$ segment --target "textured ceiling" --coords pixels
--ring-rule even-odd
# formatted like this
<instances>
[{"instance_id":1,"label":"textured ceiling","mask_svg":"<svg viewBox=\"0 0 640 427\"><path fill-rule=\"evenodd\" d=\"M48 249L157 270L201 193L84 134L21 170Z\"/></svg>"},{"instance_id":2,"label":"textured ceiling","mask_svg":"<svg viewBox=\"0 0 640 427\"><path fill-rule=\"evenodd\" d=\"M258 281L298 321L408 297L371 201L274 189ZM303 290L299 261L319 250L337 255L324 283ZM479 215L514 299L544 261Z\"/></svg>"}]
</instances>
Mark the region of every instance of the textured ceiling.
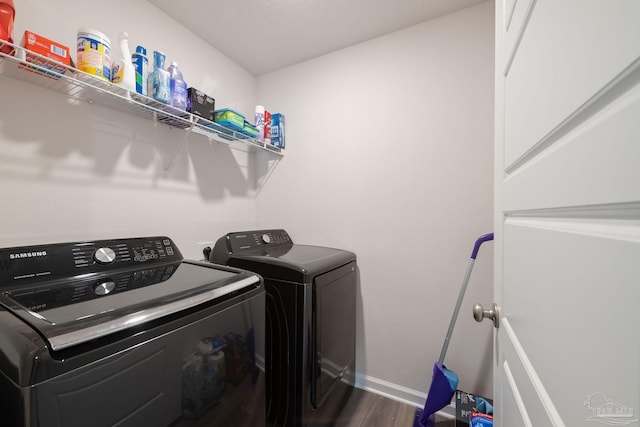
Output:
<instances>
[{"instance_id":1,"label":"textured ceiling","mask_svg":"<svg viewBox=\"0 0 640 427\"><path fill-rule=\"evenodd\" d=\"M255 75L266 73L395 31L480 3L486 0L191 0L185 3L172 0L148 0L153 4L250 72Z\"/></svg>"}]
</instances>

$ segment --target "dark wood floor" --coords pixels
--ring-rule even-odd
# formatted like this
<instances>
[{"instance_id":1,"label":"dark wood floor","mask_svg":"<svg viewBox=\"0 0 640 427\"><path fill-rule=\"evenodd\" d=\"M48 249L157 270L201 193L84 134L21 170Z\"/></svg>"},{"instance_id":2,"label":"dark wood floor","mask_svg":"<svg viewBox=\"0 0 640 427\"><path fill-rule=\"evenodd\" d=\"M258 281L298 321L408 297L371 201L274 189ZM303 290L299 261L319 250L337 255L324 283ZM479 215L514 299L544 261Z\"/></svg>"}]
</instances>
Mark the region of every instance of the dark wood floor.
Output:
<instances>
[{"instance_id":1,"label":"dark wood floor","mask_svg":"<svg viewBox=\"0 0 640 427\"><path fill-rule=\"evenodd\" d=\"M412 427L414 422L415 407L369 392L359 389L355 389L336 423L334 427ZM454 427L456 421L436 418L436 427Z\"/></svg>"},{"instance_id":2,"label":"dark wood floor","mask_svg":"<svg viewBox=\"0 0 640 427\"><path fill-rule=\"evenodd\" d=\"M333 427L413 427L415 411L416 407L356 388L351 393L350 397ZM254 395L246 392L254 389L247 387L235 387L229 384L226 391L225 399L201 418L193 419L181 419L172 424L172 427L208 427L213 425L228 426L234 425L233 414L237 414L237 408L242 406L244 411L257 415L262 413L255 408L264 407L264 395ZM434 427L455 427L455 421L437 418ZM257 419L249 421L246 425L261 425ZM249 376L245 380L249 382Z\"/></svg>"}]
</instances>

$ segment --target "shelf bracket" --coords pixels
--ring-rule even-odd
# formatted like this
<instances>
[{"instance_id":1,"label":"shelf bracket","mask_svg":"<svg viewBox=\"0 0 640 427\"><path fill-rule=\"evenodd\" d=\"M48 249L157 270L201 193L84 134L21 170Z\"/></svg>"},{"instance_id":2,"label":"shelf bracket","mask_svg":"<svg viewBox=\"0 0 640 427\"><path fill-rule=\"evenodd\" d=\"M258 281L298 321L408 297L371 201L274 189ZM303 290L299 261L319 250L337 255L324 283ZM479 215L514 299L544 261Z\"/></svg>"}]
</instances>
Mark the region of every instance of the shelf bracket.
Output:
<instances>
[{"instance_id":1,"label":"shelf bracket","mask_svg":"<svg viewBox=\"0 0 640 427\"><path fill-rule=\"evenodd\" d=\"M191 125L191 127L187 129L184 129L184 135L176 150L168 162L164 165L163 174L166 178L170 169L172 168L175 161L178 156L184 149L188 141L189 136L191 133L194 126L195 125Z\"/></svg>"}]
</instances>

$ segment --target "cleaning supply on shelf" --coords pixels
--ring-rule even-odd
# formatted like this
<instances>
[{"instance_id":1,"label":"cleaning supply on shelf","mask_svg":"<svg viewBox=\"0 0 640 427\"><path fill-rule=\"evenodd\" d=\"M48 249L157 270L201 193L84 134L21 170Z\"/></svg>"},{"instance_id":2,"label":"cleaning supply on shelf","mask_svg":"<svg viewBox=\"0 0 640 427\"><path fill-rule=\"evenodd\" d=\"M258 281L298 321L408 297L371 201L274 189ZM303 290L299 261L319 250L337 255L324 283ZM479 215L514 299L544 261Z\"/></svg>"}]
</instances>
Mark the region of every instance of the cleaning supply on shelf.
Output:
<instances>
[{"instance_id":1,"label":"cleaning supply on shelf","mask_svg":"<svg viewBox=\"0 0 640 427\"><path fill-rule=\"evenodd\" d=\"M20 51L20 59L28 63L34 64L42 68L26 67L35 71L48 76L60 79L60 75L65 73L68 68L64 66L70 66L70 52L68 47L44 37L26 29L20 44L25 50ZM44 70L50 70L50 72Z\"/></svg>"},{"instance_id":2,"label":"cleaning supply on shelf","mask_svg":"<svg viewBox=\"0 0 640 427\"><path fill-rule=\"evenodd\" d=\"M110 83L104 82L61 62L71 62L68 48L62 46L66 57L57 57L34 54L22 48L16 48L16 52L23 52L23 56L12 57L3 54L0 60L3 70L11 72L4 76L0 76L0 80L6 77L7 83L14 78L21 80L26 84L25 88L36 88L45 89L58 100L71 99L78 99L78 88L90 86L100 92L100 96L91 97L91 102L85 105L78 104L77 107L88 107L92 104L123 115L156 122L165 122L167 126L158 126L158 132L161 138L175 139L176 134L169 134L166 128L191 128L195 131L185 134L225 143L233 150L246 151L250 149L266 149L238 132L238 124L234 130L206 120L195 119L191 113L177 111L173 106L159 105L151 99L134 96L130 98L122 96L122 89ZM61 45L35 34L25 30L25 44L34 40L42 42L42 46L35 44L28 45L34 49L45 49L55 52ZM249 135L255 132L249 125L244 130L244 117L237 113L232 113L240 127ZM50 73L52 77L60 77L59 73L55 72L55 67L61 67L66 71L61 81L54 81L46 76L36 75L36 71L41 74ZM83 114L88 114L86 108L79 108L73 116L77 120L82 120ZM35 60L45 60L45 64L37 66ZM172 166L173 160L165 168L165 173ZM278 151L270 150L275 155L284 156ZM125 119L128 130L132 123ZM35 58L33 63L28 62L31 57ZM29 101L39 102L37 98ZM211 108L213 108L213 97L211 100ZM91 89L92 94L98 93ZM54 68L46 69L49 65Z\"/></svg>"},{"instance_id":3,"label":"cleaning supply on shelf","mask_svg":"<svg viewBox=\"0 0 640 427\"><path fill-rule=\"evenodd\" d=\"M172 106L182 110L186 110L187 104L187 86L183 78L182 72L180 71L176 62L172 62L170 66L167 70L170 76L170 103Z\"/></svg>"},{"instance_id":4,"label":"cleaning supply on shelf","mask_svg":"<svg viewBox=\"0 0 640 427\"><path fill-rule=\"evenodd\" d=\"M9 45L2 43L5 41L13 43L12 37L13 33L15 14L15 9L13 0L0 0L0 52L7 54L11 54L14 49Z\"/></svg>"},{"instance_id":5,"label":"cleaning supply on shelf","mask_svg":"<svg viewBox=\"0 0 640 427\"><path fill-rule=\"evenodd\" d=\"M265 110L264 115L264 140L265 144L271 144L271 134L272 116L270 112Z\"/></svg>"},{"instance_id":6,"label":"cleaning supply on shelf","mask_svg":"<svg viewBox=\"0 0 640 427\"><path fill-rule=\"evenodd\" d=\"M137 93L142 95L147 96L147 81L149 72L148 69L148 59L146 55L146 49L142 46L138 45L136 48L136 52L132 55L132 61L135 72L135 89Z\"/></svg>"},{"instance_id":7,"label":"cleaning supply on shelf","mask_svg":"<svg viewBox=\"0 0 640 427\"><path fill-rule=\"evenodd\" d=\"M78 29L77 36L77 68L84 72L110 82L111 80L111 43L109 38L104 34L94 29L82 27Z\"/></svg>"},{"instance_id":8,"label":"cleaning supply on shelf","mask_svg":"<svg viewBox=\"0 0 640 427\"><path fill-rule=\"evenodd\" d=\"M261 141L265 140L264 139L264 116L265 110L264 106L260 105L256 105L255 110L255 126L258 130L258 134L256 138Z\"/></svg>"},{"instance_id":9,"label":"cleaning supply on shelf","mask_svg":"<svg viewBox=\"0 0 640 427\"><path fill-rule=\"evenodd\" d=\"M244 125L240 133L247 136L252 138L256 138L258 135L258 129L253 125L252 124L245 120Z\"/></svg>"},{"instance_id":10,"label":"cleaning supply on shelf","mask_svg":"<svg viewBox=\"0 0 640 427\"><path fill-rule=\"evenodd\" d=\"M214 121L215 99L193 87L189 87L187 90L187 111L198 116L210 121Z\"/></svg>"},{"instance_id":11,"label":"cleaning supply on shelf","mask_svg":"<svg viewBox=\"0 0 640 427\"><path fill-rule=\"evenodd\" d=\"M153 54L153 71L149 74L148 83L148 95L149 95L156 100L165 103L170 103L170 73L164 69L164 65L166 57L162 52L154 51Z\"/></svg>"},{"instance_id":12,"label":"cleaning supply on shelf","mask_svg":"<svg viewBox=\"0 0 640 427\"><path fill-rule=\"evenodd\" d=\"M216 123L220 124L229 128L239 131L243 129L245 121L245 117L239 113L229 108L221 109L215 111L214 115L214 119Z\"/></svg>"},{"instance_id":13,"label":"cleaning supply on shelf","mask_svg":"<svg viewBox=\"0 0 640 427\"><path fill-rule=\"evenodd\" d=\"M271 128L271 144L279 148L285 148L285 116L280 113L276 113L271 116L272 121Z\"/></svg>"},{"instance_id":14,"label":"cleaning supply on shelf","mask_svg":"<svg viewBox=\"0 0 640 427\"><path fill-rule=\"evenodd\" d=\"M128 35L125 31L118 34L119 49L117 57L113 62L112 67L112 83L119 85L133 93L136 89L136 81L135 72L132 61L132 55L131 55L128 43Z\"/></svg>"}]
</instances>

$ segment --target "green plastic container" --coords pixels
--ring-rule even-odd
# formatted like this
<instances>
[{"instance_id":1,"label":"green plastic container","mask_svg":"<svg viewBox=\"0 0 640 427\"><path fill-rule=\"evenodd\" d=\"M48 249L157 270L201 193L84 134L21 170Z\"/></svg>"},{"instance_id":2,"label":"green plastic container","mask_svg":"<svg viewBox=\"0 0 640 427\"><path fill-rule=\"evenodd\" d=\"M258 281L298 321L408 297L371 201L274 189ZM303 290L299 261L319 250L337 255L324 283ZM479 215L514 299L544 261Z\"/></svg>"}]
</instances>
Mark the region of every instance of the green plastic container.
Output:
<instances>
[{"instance_id":1,"label":"green plastic container","mask_svg":"<svg viewBox=\"0 0 640 427\"><path fill-rule=\"evenodd\" d=\"M225 108L226 109L215 110L214 115L214 121L222 125L235 130L240 131L244 128L245 121L245 117L239 113L231 109Z\"/></svg>"},{"instance_id":2,"label":"green plastic container","mask_svg":"<svg viewBox=\"0 0 640 427\"><path fill-rule=\"evenodd\" d=\"M244 125L241 131L239 131L243 134L252 138L254 138L258 136L258 129L253 125L245 120Z\"/></svg>"}]
</instances>

